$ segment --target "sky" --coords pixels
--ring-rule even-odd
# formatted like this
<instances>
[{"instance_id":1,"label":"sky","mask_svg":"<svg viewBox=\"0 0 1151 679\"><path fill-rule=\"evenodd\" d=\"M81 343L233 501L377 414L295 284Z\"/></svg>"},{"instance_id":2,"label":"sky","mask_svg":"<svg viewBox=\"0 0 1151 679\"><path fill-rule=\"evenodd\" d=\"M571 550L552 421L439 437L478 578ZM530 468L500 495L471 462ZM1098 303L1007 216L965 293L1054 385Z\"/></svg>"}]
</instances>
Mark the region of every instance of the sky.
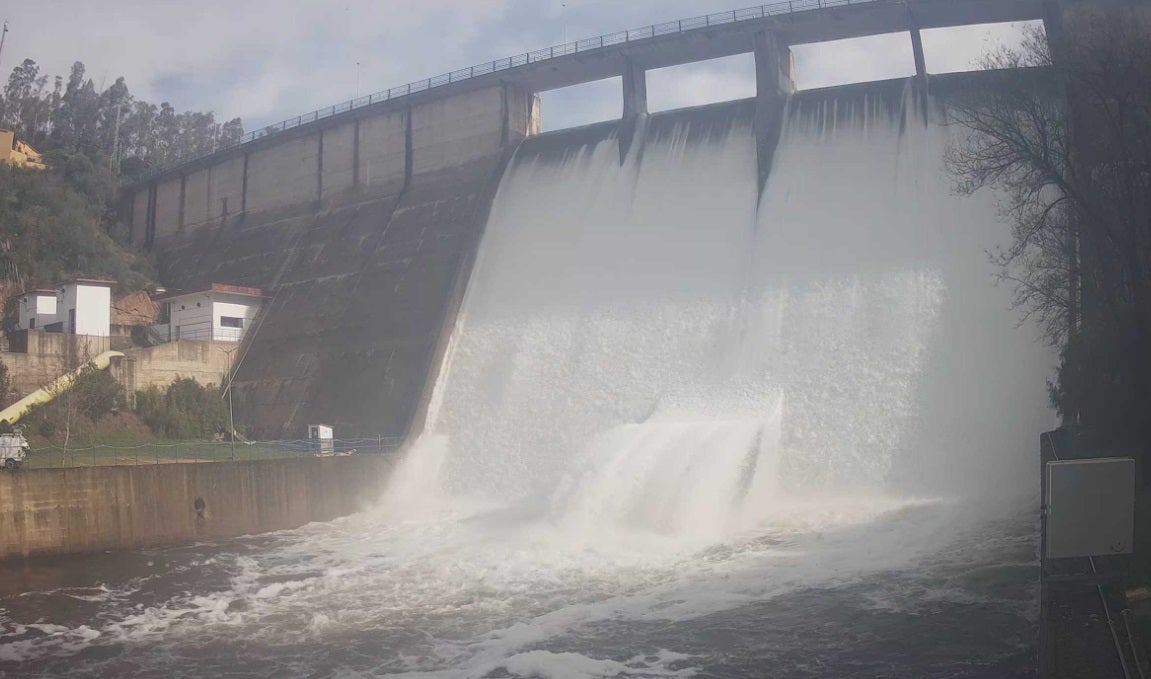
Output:
<instances>
[{"instance_id":1,"label":"sky","mask_svg":"<svg viewBox=\"0 0 1151 679\"><path fill-rule=\"evenodd\" d=\"M359 96L472 65L576 39L754 5L756 0L209 0L40 0L0 6L0 20L8 20L9 30L0 59L0 72L6 74L25 57L36 60L44 73L66 76L73 61L83 61L99 88L123 76L134 95L157 104L166 100L179 110L212 110L219 120L242 117L246 131ZM910 75L914 70L909 36L903 34L794 48L800 89ZM654 111L753 96L754 68L750 54L648 73L650 109ZM1017 40L1020 26L1000 25L924 32L928 71L938 73L969 69L990 45ZM558 129L619 116L621 105L618 78L544 94L543 107L544 129Z\"/></svg>"}]
</instances>

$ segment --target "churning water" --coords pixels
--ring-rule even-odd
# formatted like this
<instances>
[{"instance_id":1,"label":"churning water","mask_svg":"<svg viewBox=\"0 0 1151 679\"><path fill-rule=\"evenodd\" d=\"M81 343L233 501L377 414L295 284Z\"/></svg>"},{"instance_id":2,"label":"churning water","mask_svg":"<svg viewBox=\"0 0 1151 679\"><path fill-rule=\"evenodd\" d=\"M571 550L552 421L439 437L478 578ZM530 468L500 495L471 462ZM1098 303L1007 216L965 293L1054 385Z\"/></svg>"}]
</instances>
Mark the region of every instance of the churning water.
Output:
<instances>
[{"instance_id":1,"label":"churning water","mask_svg":"<svg viewBox=\"0 0 1151 679\"><path fill-rule=\"evenodd\" d=\"M747 677L1026 677L1032 664L1035 608L1033 451L1037 432L1051 422L1042 397L1051 358L1009 311L1008 292L994 287L985 252L1007 237L992 196L956 197L941 162L954 130L922 121L907 95L873 87L799 95L791 102L771 175L761 192L747 102L649 118L625 162L608 127L556 133L524 143L502 181L422 436L400 462L377 507L340 521L261 538L41 564L44 582L2 600L0 674L66 673L70 676Z\"/></svg>"}]
</instances>

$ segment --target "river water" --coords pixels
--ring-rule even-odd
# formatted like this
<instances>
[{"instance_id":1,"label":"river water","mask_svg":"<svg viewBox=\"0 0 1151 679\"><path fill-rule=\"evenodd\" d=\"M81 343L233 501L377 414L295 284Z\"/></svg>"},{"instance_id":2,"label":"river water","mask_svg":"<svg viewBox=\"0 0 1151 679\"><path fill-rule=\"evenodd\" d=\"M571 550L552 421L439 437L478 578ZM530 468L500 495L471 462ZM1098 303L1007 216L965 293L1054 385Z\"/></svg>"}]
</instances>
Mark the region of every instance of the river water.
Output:
<instances>
[{"instance_id":1,"label":"river water","mask_svg":"<svg viewBox=\"0 0 1151 679\"><path fill-rule=\"evenodd\" d=\"M761 192L747 102L652 117L624 163L609 127L555 133L524 143L501 183L422 436L400 457L376 504L340 521L272 535L205 544L8 565L0 573L0 676L509 677L1033 677L1037 607L1034 435L1052 421L1042 398L1052 358L1009 310L1009 291L994 287L985 251L1007 238L992 195L957 197L941 163L957 132L941 123L945 102L932 102L933 120L925 125L904 87L805 93L792 100L771 176Z\"/></svg>"}]
</instances>

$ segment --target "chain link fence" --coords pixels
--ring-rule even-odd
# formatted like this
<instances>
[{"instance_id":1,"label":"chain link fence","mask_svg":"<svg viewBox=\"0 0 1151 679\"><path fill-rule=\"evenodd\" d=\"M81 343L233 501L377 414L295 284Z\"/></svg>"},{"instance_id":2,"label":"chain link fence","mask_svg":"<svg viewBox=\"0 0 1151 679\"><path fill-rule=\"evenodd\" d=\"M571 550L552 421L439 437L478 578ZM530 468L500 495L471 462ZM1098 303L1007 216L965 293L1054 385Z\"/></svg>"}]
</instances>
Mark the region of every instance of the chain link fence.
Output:
<instances>
[{"instance_id":1,"label":"chain link fence","mask_svg":"<svg viewBox=\"0 0 1151 679\"><path fill-rule=\"evenodd\" d=\"M403 443L402 437L389 437L379 436L374 438L340 439L321 441L304 440L243 442L239 441L165 441L144 443L135 445L104 445L34 446L23 464L24 468L50 468L125 465L173 464L230 461L246 461L365 454L391 454L396 452Z\"/></svg>"}]
</instances>

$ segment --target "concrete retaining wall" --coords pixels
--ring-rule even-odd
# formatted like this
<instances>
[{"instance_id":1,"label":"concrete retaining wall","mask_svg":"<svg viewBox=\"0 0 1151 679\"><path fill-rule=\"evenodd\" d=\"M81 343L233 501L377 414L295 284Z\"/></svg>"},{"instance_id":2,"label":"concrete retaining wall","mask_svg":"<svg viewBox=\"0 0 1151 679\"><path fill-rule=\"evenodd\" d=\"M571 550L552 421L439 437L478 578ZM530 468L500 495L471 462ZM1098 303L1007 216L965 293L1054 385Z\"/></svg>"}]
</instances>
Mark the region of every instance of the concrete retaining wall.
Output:
<instances>
[{"instance_id":1,"label":"concrete retaining wall","mask_svg":"<svg viewBox=\"0 0 1151 679\"><path fill-rule=\"evenodd\" d=\"M296 528L314 521L330 520L362 510L379 496L393 459L382 455L360 455L347 457L260 461L26 470L0 473L0 560L38 555L77 553L204 540Z\"/></svg>"},{"instance_id":2,"label":"concrete retaining wall","mask_svg":"<svg viewBox=\"0 0 1151 679\"><path fill-rule=\"evenodd\" d=\"M225 382L239 345L232 342L194 341L183 340L146 348L135 348L127 352L125 358L113 367L113 373L124 386L131 398L136 392L153 386L164 388L179 378L191 378L203 385L221 385Z\"/></svg>"},{"instance_id":3,"label":"concrete retaining wall","mask_svg":"<svg viewBox=\"0 0 1151 679\"><path fill-rule=\"evenodd\" d=\"M136 391L153 386L164 388L180 377L191 378L204 385L221 385L226 379L239 345L233 342L223 342L183 340L147 348L124 348L124 359L113 359L111 373L124 386L131 404ZM74 366L107 350L109 338L26 331L29 342L28 352L0 352L0 361L9 368L13 394L18 399L51 382ZM90 349L78 353L68 345L68 339L92 342Z\"/></svg>"}]
</instances>

